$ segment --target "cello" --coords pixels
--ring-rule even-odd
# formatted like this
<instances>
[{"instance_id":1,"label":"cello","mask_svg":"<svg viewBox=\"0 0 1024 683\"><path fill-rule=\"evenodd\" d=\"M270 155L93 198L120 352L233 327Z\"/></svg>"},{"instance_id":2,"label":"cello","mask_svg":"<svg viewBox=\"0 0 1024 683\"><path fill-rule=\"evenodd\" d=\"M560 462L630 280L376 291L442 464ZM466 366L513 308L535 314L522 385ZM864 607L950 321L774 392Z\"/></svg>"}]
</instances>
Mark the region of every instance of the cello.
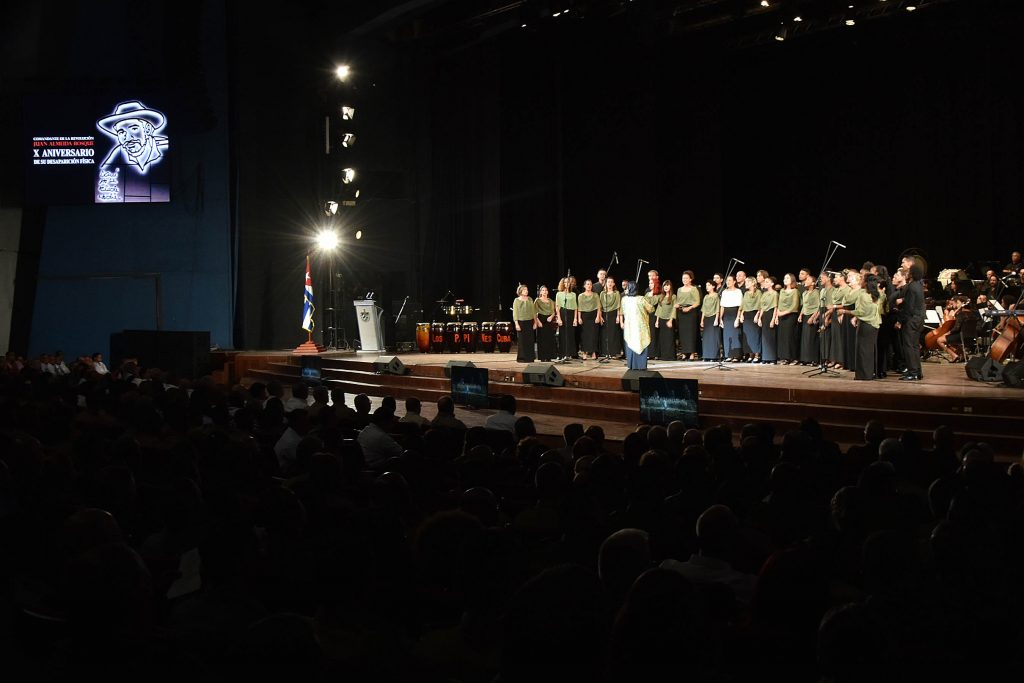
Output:
<instances>
[{"instance_id":1,"label":"cello","mask_svg":"<svg viewBox=\"0 0 1024 683\"><path fill-rule=\"evenodd\" d=\"M1012 357L1016 356L1024 343L1024 333L1021 318L1024 314L1011 308L1006 311L1006 319L998 326L994 332L995 337L989 352L989 357L996 361L1003 362Z\"/></svg>"},{"instance_id":2,"label":"cello","mask_svg":"<svg viewBox=\"0 0 1024 683\"><path fill-rule=\"evenodd\" d=\"M935 351L939 349L938 340L942 337L950 332L955 325L956 321L955 312L950 308L954 300L951 299L947 304L943 317L943 322L935 329L927 333L925 337L925 348L929 351Z\"/></svg>"}]
</instances>

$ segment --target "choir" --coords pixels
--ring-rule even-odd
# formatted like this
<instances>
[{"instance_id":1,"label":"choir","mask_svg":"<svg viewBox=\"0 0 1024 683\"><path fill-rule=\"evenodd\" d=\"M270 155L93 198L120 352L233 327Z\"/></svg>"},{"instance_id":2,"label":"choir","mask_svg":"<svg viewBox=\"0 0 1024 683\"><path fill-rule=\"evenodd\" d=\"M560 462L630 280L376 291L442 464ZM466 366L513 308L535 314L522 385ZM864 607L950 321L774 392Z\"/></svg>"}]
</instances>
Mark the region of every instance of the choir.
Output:
<instances>
[{"instance_id":1,"label":"choir","mask_svg":"<svg viewBox=\"0 0 1024 683\"><path fill-rule=\"evenodd\" d=\"M603 269L594 280L586 279L579 294L575 277L561 278L553 301L546 286L539 286L536 300L530 298L527 286L519 285L513 311L519 339L518 362L582 359L589 360L626 359L629 366L646 366L646 359L819 366L852 371L856 379L868 380L886 376L887 358L906 366L912 380L920 377L912 361L899 362L908 347L897 321L918 317L914 315L899 316L897 309L910 277L907 261L890 279L886 269L866 262L863 268L815 274L806 269L784 275L781 282L762 269L752 277L741 271L724 276L716 274L699 287L692 271L682 273L677 287L654 270L647 272L647 290L641 294L635 282L623 281L621 291Z\"/></svg>"}]
</instances>

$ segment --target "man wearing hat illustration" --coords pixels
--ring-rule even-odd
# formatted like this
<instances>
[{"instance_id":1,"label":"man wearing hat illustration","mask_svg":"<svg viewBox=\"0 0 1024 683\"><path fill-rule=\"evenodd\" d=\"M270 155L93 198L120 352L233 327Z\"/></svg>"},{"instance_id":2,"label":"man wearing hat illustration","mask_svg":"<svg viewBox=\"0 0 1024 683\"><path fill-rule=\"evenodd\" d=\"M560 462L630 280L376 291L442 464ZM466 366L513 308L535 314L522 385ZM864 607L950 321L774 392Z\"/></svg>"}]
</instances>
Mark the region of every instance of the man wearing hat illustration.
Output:
<instances>
[{"instance_id":1,"label":"man wearing hat illustration","mask_svg":"<svg viewBox=\"0 0 1024 683\"><path fill-rule=\"evenodd\" d=\"M162 113L148 108L138 101L127 101L117 105L111 114L97 121L97 128L116 139L118 144L114 146L103 161L101 167L117 163L135 164L141 173L145 174L149 166L158 164L169 144L167 137L154 134L165 126L166 120Z\"/></svg>"}]
</instances>

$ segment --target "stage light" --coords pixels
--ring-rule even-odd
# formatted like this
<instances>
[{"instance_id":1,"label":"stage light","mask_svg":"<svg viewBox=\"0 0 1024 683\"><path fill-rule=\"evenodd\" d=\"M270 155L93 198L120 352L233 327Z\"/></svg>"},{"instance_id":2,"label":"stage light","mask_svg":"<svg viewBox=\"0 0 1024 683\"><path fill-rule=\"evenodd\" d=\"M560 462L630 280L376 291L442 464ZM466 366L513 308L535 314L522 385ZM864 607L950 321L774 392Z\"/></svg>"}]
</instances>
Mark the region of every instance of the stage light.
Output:
<instances>
[{"instance_id":1,"label":"stage light","mask_svg":"<svg viewBox=\"0 0 1024 683\"><path fill-rule=\"evenodd\" d=\"M337 213L339 206L338 202L330 200L326 202L325 201L324 210L325 215L330 216L334 215Z\"/></svg>"},{"instance_id":2,"label":"stage light","mask_svg":"<svg viewBox=\"0 0 1024 683\"><path fill-rule=\"evenodd\" d=\"M917 9L917 5L914 3L910 3L912 4L909 4L905 7L906 11L911 12L915 11Z\"/></svg>"},{"instance_id":3,"label":"stage light","mask_svg":"<svg viewBox=\"0 0 1024 683\"><path fill-rule=\"evenodd\" d=\"M342 106L341 109L342 119L348 121L353 120L355 116L355 108L348 106Z\"/></svg>"},{"instance_id":4,"label":"stage light","mask_svg":"<svg viewBox=\"0 0 1024 683\"><path fill-rule=\"evenodd\" d=\"M342 137L342 143L343 147L350 148L354 146L356 142L356 138L355 134L351 133L345 133Z\"/></svg>"},{"instance_id":5,"label":"stage light","mask_svg":"<svg viewBox=\"0 0 1024 683\"><path fill-rule=\"evenodd\" d=\"M361 240L363 234L361 230L357 230L355 233L355 239L357 240Z\"/></svg>"},{"instance_id":6,"label":"stage light","mask_svg":"<svg viewBox=\"0 0 1024 683\"><path fill-rule=\"evenodd\" d=\"M769 0L760 0L760 6L766 8L770 6L770 4Z\"/></svg>"},{"instance_id":7,"label":"stage light","mask_svg":"<svg viewBox=\"0 0 1024 683\"><path fill-rule=\"evenodd\" d=\"M782 26L775 34L774 39L779 42L785 41L788 35L788 31L786 27Z\"/></svg>"},{"instance_id":8,"label":"stage light","mask_svg":"<svg viewBox=\"0 0 1024 683\"><path fill-rule=\"evenodd\" d=\"M350 75L351 71L350 66L343 64L336 67L335 74L337 78L341 81L346 81Z\"/></svg>"},{"instance_id":9,"label":"stage light","mask_svg":"<svg viewBox=\"0 0 1024 683\"><path fill-rule=\"evenodd\" d=\"M316 234L315 241L317 248L323 251L332 251L338 247L339 243L339 239L336 231L325 229Z\"/></svg>"},{"instance_id":10,"label":"stage light","mask_svg":"<svg viewBox=\"0 0 1024 683\"><path fill-rule=\"evenodd\" d=\"M521 26L521 28L527 28L527 24L525 23L524 22Z\"/></svg>"},{"instance_id":11,"label":"stage light","mask_svg":"<svg viewBox=\"0 0 1024 683\"><path fill-rule=\"evenodd\" d=\"M796 15L793 19L794 22L802 22L803 20L801 15Z\"/></svg>"},{"instance_id":12,"label":"stage light","mask_svg":"<svg viewBox=\"0 0 1024 683\"><path fill-rule=\"evenodd\" d=\"M552 14L553 17L559 17L562 13L562 11L558 11Z\"/></svg>"},{"instance_id":13,"label":"stage light","mask_svg":"<svg viewBox=\"0 0 1024 683\"><path fill-rule=\"evenodd\" d=\"M356 172L354 168L346 168L342 170L342 180L344 184L350 184L355 180Z\"/></svg>"}]
</instances>

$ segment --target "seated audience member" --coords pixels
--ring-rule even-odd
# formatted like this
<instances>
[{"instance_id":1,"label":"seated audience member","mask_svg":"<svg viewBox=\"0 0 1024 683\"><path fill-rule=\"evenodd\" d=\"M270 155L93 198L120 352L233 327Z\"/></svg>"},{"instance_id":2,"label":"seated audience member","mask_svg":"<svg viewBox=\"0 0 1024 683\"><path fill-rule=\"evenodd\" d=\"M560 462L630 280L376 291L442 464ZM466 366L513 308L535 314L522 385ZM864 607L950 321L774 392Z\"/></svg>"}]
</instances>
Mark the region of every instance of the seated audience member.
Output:
<instances>
[{"instance_id":1,"label":"seated audience member","mask_svg":"<svg viewBox=\"0 0 1024 683\"><path fill-rule=\"evenodd\" d=\"M309 406L308 411L311 418L316 419L320 414L322 410L330 405L331 395L331 390L325 386L317 386L312 391L313 403ZM343 405L343 394L341 404ZM350 410L346 406L345 410Z\"/></svg>"},{"instance_id":2,"label":"seated audience member","mask_svg":"<svg viewBox=\"0 0 1024 683\"><path fill-rule=\"evenodd\" d=\"M638 529L626 528L609 535L600 546L598 558L598 575L610 600L615 608L620 607L630 588L640 575L652 567L652 559L648 532Z\"/></svg>"},{"instance_id":3,"label":"seated audience member","mask_svg":"<svg viewBox=\"0 0 1024 683\"><path fill-rule=\"evenodd\" d=\"M729 560L736 551L736 544L740 535L739 522L729 508L723 505L712 505L697 519L696 532L699 551L684 562L668 559L662 562L661 567L679 572L694 584L724 584L732 589L736 600L739 604L748 605L753 597L757 577L734 570Z\"/></svg>"},{"instance_id":4,"label":"seated audience member","mask_svg":"<svg viewBox=\"0 0 1024 683\"><path fill-rule=\"evenodd\" d=\"M514 428L516 420L516 400L514 396L508 395L502 395L499 400L499 411L488 417L485 422L485 427L489 429L509 431L514 433Z\"/></svg>"},{"instance_id":5,"label":"seated audience member","mask_svg":"<svg viewBox=\"0 0 1024 683\"><path fill-rule=\"evenodd\" d=\"M370 420L371 401L367 395L362 393L355 396L353 400L355 409L355 414L352 419L360 428L369 424Z\"/></svg>"},{"instance_id":6,"label":"seated audience member","mask_svg":"<svg viewBox=\"0 0 1024 683\"><path fill-rule=\"evenodd\" d=\"M40 371L43 373L56 376L57 372L51 356L47 354L42 354L40 357Z\"/></svg>"},{"instance_id":7,"label":"seated audience member","mask_svg":"<svg viewBox=\"0 0 1024 683\"><path fill-rule=\"evenodd\" d=\"M531 437L535 437L537 433L535 425L532 419L528 416L521 416L515 421L513 431L515 440L517 443L525 438Z\"/></svg>"},{"instance_id":8,"label":"seated audience member","mask_svg":"<svg viewBox=\"0 0 1024 683\"><path fill-rule=\"evenodd\" d=\"M386 428L394 417L386 408L382 407L375 410L367 426L362 429L358 437L357 441L362 449L366 464L369 469L380 470L390 458L402 456L404 449L387 433Z\"/></svg>"},{"instance_id":9,"label":"seated audience member","mask_svg":"<svg viewBox=\"0 0 1024 683\"><path fill-rule=\"evenodd\" d=\"M437 415L431 422L431 426L452 429L466 429L466 425L460 420L455 417L453 399L448 395L440 397L437 401L437 407L438 411Z\"/></svg>"},{"instance_id":10,"label":"seated audience member","mask_svg":"<svg viewBox=\"0 0 1024 683\"><path fill-rule=\"evenodd\" d=\"M277 458L279 468L281 473L287 475L293 471L296 460L296 450L298 445L309 430L308 411L299 409L287 414L288 427L274 445L274 451Z\"/></svg>"},{"instance_id":11,"label":"seated audience member","mask_svg":"<svg viewBox=\"0 0 1024 683\"><path fill-rule=\"evenodd\" d=\"M59 350L55 352L53 361L56 373L59 376L70 375L70 369L66 364L63 352Z\"/></svg>"},{"instance_id":12,"label":"seated audience member","mask_svg":"<svg viewBox=\"0 0 1024 683\"><path fill-rule=\"evenodd\" d=\"M102 353L97 352L91 355L92 365L92 370L100 375L104 375L109 374L109 370L103 361L103 357Z\"/></svg>"},{"instance_id":13,"label":"seated audience member","mask_svg":"<svg viewBox=\"0 0 1024 683\"><path fill-rule=\"evenodd\" d=\"M406 414L398 421L401 423L410 423L422 428L430 424L430 421L421 416L421 402L418 398L412 397L408 397L405 402Z\"/></svg>"},{"instance_id":14,"label":"seated audience member","mask_svg":"<svg viewBox=\"0 0 1024 683\"><path fill-rule=\"evenodd\" d=\"M296 382L292 388L292 396L283 402L285 413L289 413L297 409L302 409L306 410L310 407L308 402L309 392L308 386L303 382Z\"/></svg>"}]
</instances>

